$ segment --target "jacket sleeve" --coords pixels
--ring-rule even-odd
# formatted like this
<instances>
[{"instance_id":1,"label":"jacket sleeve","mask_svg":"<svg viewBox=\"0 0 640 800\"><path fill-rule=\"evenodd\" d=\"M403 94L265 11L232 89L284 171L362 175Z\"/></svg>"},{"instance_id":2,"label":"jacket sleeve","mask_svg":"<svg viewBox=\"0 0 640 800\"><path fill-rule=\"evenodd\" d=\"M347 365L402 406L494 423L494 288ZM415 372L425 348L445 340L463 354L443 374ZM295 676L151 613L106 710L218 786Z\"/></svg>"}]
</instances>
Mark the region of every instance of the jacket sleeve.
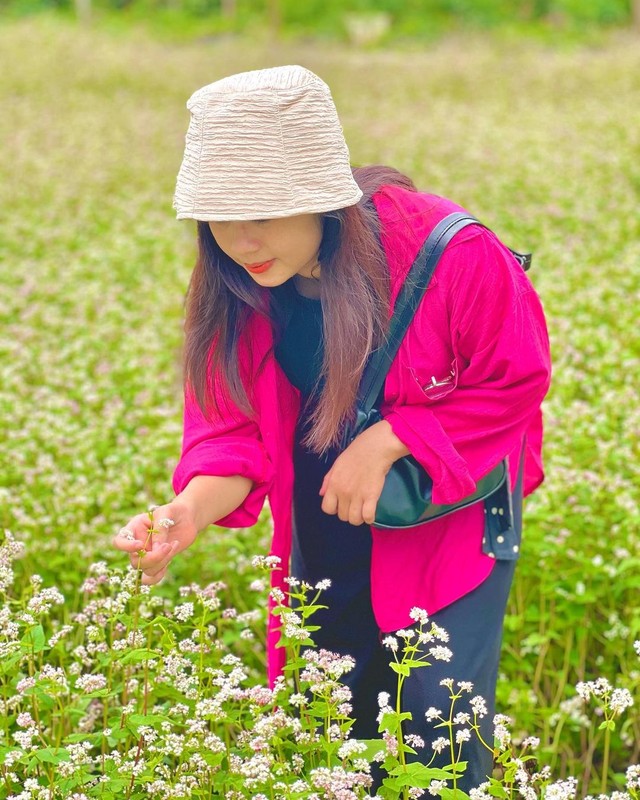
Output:
<instances>
[{"instance_id":1,"label":"jacket sleeve","mask_svg":"<svg viewBox=\"0 0 640 800\"><path fill-rule=\"evenodd\" d=\"M235 511L215 523L226 527L247 527L256 523L273 477L273 468L259 434L257 423L242 413L229 401L225 404L220 404L220 411L210 420L204 416L193 394L187 389L185 396L183 440L181 457L173 475L173 487L176 494L184 489L194 476L201 475L230 476L241 475L253 481L253 487L244 502Z\"/></svg>"},{"instance_id":2,"label":"jacket sleeve","mask_svg":"<svg viewBox=\"0 0 640 800\"><path fill-rule=\"evenodd\" d=\"M422 343L404 355L413 382L412 395L400 394L400 402L391 401L382 410L393 430L433 479L433 503L452 503L464 498L475 489L476 482L507 456L517 454L529 429L534 440L536 426L540 427L540 405L548 389L550 378L549 342L541 303L531 284L506 248L489 232L476 233L448 248L437 269L435 287L427 292L417 312L414 324L435 335L434 325L440 324L439 336L447 340L445 345L452 357L451 370L442 387L430 385L429 336Z\"/></svg>"}]
</instances>

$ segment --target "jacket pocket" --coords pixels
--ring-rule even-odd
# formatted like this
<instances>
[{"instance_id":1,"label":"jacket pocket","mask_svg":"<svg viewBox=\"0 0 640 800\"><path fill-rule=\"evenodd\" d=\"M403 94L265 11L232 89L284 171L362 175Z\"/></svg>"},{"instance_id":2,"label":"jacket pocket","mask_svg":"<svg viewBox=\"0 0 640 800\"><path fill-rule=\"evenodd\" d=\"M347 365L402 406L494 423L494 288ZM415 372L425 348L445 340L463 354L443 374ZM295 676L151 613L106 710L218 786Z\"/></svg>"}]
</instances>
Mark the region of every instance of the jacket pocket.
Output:
<instances>
[{"instance_id":1,"label":"jacket pocket","mask_svg":"<svg viewBox=\"0 0 640 800\"><path fill-rule=\"evenodd\" d=\"M415 389L419 389L418 399L430 401L434 401L439 400L451 393L458 386L458 369L457 360L455 357L450 364L450 368L448 372L440 371L430 375L425 374L424 370L411 369Z\"/></svg>"}]
</instances>

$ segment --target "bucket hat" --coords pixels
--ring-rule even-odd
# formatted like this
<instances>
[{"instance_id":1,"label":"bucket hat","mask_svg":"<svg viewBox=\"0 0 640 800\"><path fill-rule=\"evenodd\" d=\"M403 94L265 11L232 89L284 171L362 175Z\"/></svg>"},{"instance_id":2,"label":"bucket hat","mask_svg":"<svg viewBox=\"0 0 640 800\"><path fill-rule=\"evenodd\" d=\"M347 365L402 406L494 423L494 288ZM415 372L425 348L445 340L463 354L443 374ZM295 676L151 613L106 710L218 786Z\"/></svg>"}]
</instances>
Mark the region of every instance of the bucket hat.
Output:
<instances>
[{"instance_id":1,"label":"bucket hat","mask_svg":"<svg viewBox=\"0 0 640 800\"><path fill-rule=\"evenodd\" d=\"M194 93L187 104L191 117L173 203L178 219L189 218L206 221L223 221L264 219L311 213L321 213L356 204L363 195L352 175L348 150L329 87L314 73L300 66L284 66L232 75L203 87Z\"/></svg>"}]
</instances>

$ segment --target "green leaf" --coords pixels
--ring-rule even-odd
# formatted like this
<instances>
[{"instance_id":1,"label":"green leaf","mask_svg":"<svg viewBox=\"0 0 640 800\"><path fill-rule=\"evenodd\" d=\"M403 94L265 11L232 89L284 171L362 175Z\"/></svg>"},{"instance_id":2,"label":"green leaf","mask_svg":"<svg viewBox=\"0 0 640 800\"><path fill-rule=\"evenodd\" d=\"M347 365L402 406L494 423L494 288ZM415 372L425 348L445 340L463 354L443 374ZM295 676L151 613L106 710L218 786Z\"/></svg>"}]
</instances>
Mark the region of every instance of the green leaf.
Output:
<instances>
[{"instance_id":1,"label":"green leaf","mask_svg":"<svg viewBox=\"0 0 640 800\"><path fill-rule=\"evenodd\" d=\"M441 800L469 800L469 795L465 792L458 788L454 789L449 787L444 787L440 792Z\"/></svg>"},{"instance_id":2,"label":"green leaf","mask_svg":"<svg viewBox=\"0 0 640 800\"><path fill-rule=\"evenodd\" d=\"M124 655L119 661L122 664L138 663L159 658L162 654L146 648L141 648L132 651Z\"/></svg>"},{"instance_id":3,"label":"green leaf","mask_svg":"<svg viewBox=\"0 0 640 800\"><path fill-rule=\"evenodd\" d=\"M392 662L389 666L395 672L400 675L407 677L410 675L410 669L406 664Z\"/></svg>"},{"instance_id":4,"label":"green leaf","mask_svg":"<svg viewBox=\"0 0 640 800\"><path fill-rule=\"evenodd\" d=\"M35 653L41 652L45 649L46 641L45 634L42 625L38 625L28 629L21 640L24 650Z\"/></svg>"},{"instance_id":5,"label":"green leaf","mask_svg":"<svg viewBox=\"0 0 640 800\"><path fill-rule=\"evenodd\" d=\"M35 764L36 762L56 764L69 761L70 757L69 752L63 748L57 748L47 747L32 752L30 754L33 758L31 764Z\"/></svg>"},{"instance_id":6,"label":"green leaf","mask_svg":"<svg viewBox=\"0 0 640 800\"><path fill-rule=\"evenodd\" d=\"M384 740L380 739L365 739L360 741L365 744L367 749L362 753L361 757L365 758L366 760L371 761L376 754L382 750L384 750Z\"/></svg>"}]
</instances>

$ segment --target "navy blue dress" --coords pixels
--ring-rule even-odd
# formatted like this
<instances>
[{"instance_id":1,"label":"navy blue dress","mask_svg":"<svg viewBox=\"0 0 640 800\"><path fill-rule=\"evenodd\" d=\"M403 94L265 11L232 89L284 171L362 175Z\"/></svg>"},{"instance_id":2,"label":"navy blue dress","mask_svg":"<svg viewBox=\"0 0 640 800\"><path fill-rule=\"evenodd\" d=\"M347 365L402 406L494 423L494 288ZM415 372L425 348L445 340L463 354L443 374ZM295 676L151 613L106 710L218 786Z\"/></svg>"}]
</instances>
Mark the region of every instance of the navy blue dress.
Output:
<instances>
[{"instance_id":1,"label":"navy blue dress","mask_svg":"<svg viewBox=\"0 0 640 800\"><path fill-rule=\"evenodd\" d=\"M318 647L354 656L357 667L342 680L353 690L354 735L360 738L378 738L378 692L385 691L396 697L396 675L389 667L390 654L381 643L386 634L377 627L370 600L371 529L365 524L354 526L322 511L319 492L323 479L339 452L335 449L320 457L301 444L310 413L322 387L321 372L324 351L321 301L300 295L291 281L272 291L273 307L280 328L274 354L291 383L301 391L302 406L294 448L294 501L291 575L312 584L329 577L332 586L322 597L328 608L314 615L313 623L322 627L312 635ZM482 694L489 710L481 725L485 741L492 742L492 720L504 613L515 565L511 536L507 548L499 546L503 531L494 529L499 517L487 519L485 550L498 549L496 564L489 577L477 589L430 617L448 631L454 656L451 662L433 661L432 666L414 671L404 685L403 708L414 716L404 731L422 736L427 747L415 757L429 762L433 752L429 744L443 734L423 714L431 706L441 709L448 718L448 691L439 684L443 678L474 682L473 696ZM474 737L463 749L463 760L470 762L458 787L466 791L482 782L491 771L492 755ZM521 526L521 479L512 497L514 539L519 545ZM448 763L447 753L433 765ZM502 561L501 552L509 557Z\"/></svg>"}]
</instances>

